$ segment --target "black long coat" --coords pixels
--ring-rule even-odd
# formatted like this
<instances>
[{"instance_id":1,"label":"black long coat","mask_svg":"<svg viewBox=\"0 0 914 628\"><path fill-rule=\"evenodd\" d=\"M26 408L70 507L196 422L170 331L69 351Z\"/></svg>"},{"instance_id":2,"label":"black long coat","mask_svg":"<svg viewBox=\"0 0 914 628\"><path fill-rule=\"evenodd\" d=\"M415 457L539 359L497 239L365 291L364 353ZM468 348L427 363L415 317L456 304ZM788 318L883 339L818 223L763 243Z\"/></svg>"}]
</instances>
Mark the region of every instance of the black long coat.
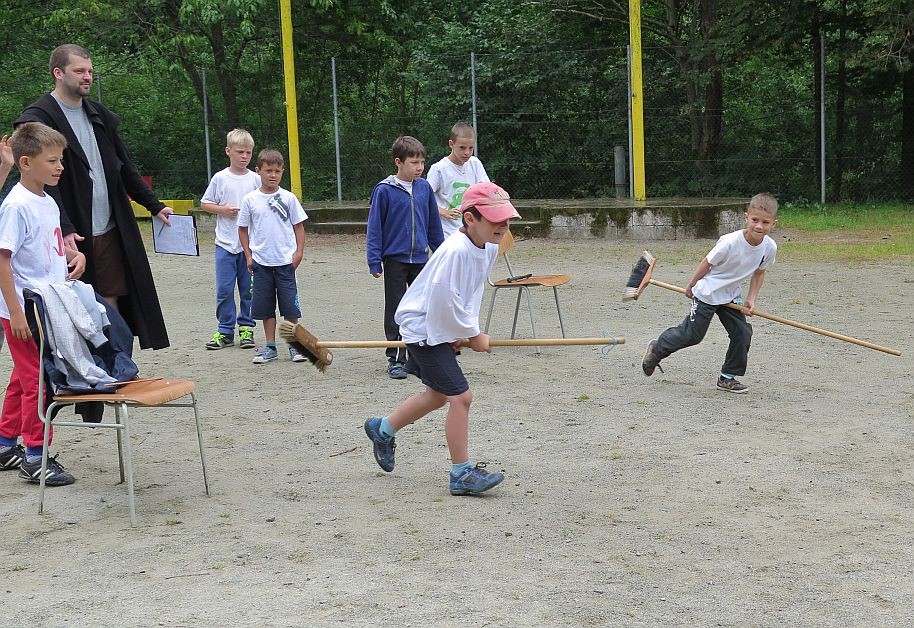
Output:
<instances>
[{"instance_id":1,"label":"black long coat","mask_svg":"<svg viewBox=\"0 0 914 628\"><path fill-rule=\"evenodd\" d=\"M109 202L122 244L129 295L119 299L119 309L143 349L149 348L158 349L169 346L166 328L145 248L130 201L130 197L155 215L165 206L143 181L117 131L121 119L97 101L83 99L83 107L93 126L107 181ZM32 121L41 122L59 131L66 137L68 145L63 154L64 170L58 185L46 190L57 202L61 210L61 225L64 236L75 232L86 238L77 246L87 257L87 266L83 281L94 284L95 272L92 251L92 185L87 158L57 101L48 93L27 107L14 125Z\"/></svg>"}]
</instances>

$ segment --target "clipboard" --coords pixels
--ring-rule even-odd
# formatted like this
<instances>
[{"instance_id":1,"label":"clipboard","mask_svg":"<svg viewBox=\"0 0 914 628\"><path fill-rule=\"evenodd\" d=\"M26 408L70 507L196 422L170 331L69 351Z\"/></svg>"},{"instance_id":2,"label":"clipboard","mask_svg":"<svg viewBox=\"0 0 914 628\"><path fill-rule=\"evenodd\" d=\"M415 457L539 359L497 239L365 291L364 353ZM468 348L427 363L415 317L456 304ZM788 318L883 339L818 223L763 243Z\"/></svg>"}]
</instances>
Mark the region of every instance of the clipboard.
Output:
<instances>
[{"instance_id":1,"label":"clipboard","mask_svg":"<svg viewBox=\"0 0 914 628\"><path fill-rule=\"evenodd\" d=\"M195 216L172 214L168 217L172 225L168 225L158 220L153 220L152 231L155 253L180 255L199 256L199 247L197 239Z\"/></svg>"}]
</instances>

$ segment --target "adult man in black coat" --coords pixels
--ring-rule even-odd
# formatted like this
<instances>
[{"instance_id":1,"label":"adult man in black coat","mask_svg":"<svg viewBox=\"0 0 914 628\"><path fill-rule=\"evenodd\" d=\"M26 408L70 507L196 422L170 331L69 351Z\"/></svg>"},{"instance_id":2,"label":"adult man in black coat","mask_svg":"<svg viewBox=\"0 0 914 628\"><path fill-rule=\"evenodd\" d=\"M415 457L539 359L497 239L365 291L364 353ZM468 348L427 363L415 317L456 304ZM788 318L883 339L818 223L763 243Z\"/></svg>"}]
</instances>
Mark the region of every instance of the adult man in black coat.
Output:
<instances>
[{"instance_id":1,"label":"adult man in black coat","mask_svg":"<svg viewBox=\"0 0 914 628\"><path fill-rule=\"evenodd\" d=\"M15 124L31 121L41 122L61 132L69 142L64 154L64 170L58 186L46 189L61 208L61 224L65 242L86 254L87 264L83 279L120 311L143 348L159 349L169 346L166 328L145 249L130 201L131 197L167 226L172 209L164 205L143 181L117 131L121 119L100 103L87 98L91 88L93 67L88 52L79 45L65 44L55 49L51 56L50 67L56 88L27 107Z\"/></svg>"}]
</instances>

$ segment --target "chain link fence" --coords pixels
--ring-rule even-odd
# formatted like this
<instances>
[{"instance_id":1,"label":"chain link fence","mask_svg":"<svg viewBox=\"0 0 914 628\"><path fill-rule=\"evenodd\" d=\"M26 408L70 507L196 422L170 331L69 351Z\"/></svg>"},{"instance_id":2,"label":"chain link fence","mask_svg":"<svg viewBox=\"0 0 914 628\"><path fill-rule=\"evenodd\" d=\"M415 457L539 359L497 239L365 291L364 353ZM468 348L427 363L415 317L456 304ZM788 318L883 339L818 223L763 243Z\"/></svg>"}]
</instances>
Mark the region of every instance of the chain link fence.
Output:
<instances>
[{"instance_id":1,"label":"chain link fence","mask_svg":"<svg viewBox=\"0 0 914 628\"><path fill-rule=\"evenodd\" d=\"M298 79L299 143L304 200L367 200L375 183L394 171L389 145L400 134L416 135L428 148L427 166L447 154L448 130L458 119L477 125L479 155L491 177L518 198L586 198L629 195L629 98L627 49L622 47L588 50L433 56L416 53L406 58L338 58ZM672 48L646 48L643 55L646 180L648 197L744 197L765 189L788 201L819 200L820 153L816 97L812 79L789 83L761 63L722 68L723 97L717 110L687 88L689 79ZM150 78L126 71L98 69L93 95L123 118L121 133L142 173L151 176L160 198L199 198L211 174L227 165L223 151L225 130L239 125L251 131L259 149L269 145L288 152L282 78L277 59L259 59L253 74L263 78L239 87L239 120L221 116L207 124L202 103L184 74L172 72L157 78L166 88L149 94ZM826 83L826 170L829 200L892 200L910 194L914 176L900 172L901 94L851 93L845 103L845 125L838 134L832 90ZM213 69L203 69L208 77L206 99L215 112L224 107ZM34 98L49 88L47 77L35 77ZM1 113L9 123L19 114L7 103ZM701 142L715 132L710 151Z\"/></svg>"}]
</instances>

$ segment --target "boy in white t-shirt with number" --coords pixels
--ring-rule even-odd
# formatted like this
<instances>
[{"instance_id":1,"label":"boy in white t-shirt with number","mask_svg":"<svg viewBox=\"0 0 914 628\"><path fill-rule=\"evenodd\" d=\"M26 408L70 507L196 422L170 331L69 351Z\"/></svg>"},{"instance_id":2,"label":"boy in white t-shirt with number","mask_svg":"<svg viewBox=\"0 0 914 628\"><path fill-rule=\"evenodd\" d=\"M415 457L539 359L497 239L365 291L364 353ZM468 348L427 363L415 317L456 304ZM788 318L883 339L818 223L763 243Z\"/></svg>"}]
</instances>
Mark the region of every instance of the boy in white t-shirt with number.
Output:
<instances>
[{"instance_id":1,"label":"boy in white t-shirt with number","mask_svg":"<svg viewBox=\"0 0 914 628\"><path fill-rule=\"evenodd\" d=\"M716 386L717 390L735 393L747 393L749 387L735 379L745 374L753 327L746 321L746 315L751 315L764 281L766 270L774 264L777 248L775 241L768 235L777 223L778 202L769 193L760 193L751 198L745 214L746 228L722 236L698 266L686 289L686 296L692 300L690 312L679 326L668 329L648 345L642 363L643 373L649 377L659 365L660 361L680 349L700 343L706 334L712 318L716 314L729 335L730 342L723 366ZM742 299L741 283L750 277L748 294ZM741 312L726 306L732 302L742 305Z\"/></svg>"},{"instance_id":2,"label":"boy in white t-shirt with number","mask_svg":"<svg viewBox=\"0 0 914 628\"><path fill-rule=\"evenodd\" d=\"M279 186L284 170L284 159L276 149L264 149L258 154L257 171L261 179L260 187L243 198L237 220L239 237L248 267L253 275L253 293L251 313L253 319L263 321L265 346L256 351L253 363L260 364L278 360L275 338L277 301L280 314L286 320L296 324L301 315L295 273L303 258L304 234L303 223L307 216L295 195ZM302 362L308 359L294 344L288 348L292 362Z\"/></svg>"},{"instance_id":3,"label":"boy in white t-shirt with number","mask_svg":"<svg viewBox=\"0 0 914 628\"><path fill-rule=\"evenodd\" d=\"M40 482L45 428L39 416L38 380L42 364L24 312L23 289L79 278L85 270L85 255L65 246L60 225L60 210L53 198L45 192L45 186L57 186L63 169L63 152L68 142L61 133L36 121L20 124L10 141L13 158L22 175L0 206L0 318L13 364L9 383L4 394L0 424L0 470L19 470L19 477L34 483ZM45 476L46 486L62 486L74 483L76 479L62 467L55 457L49 458ZM17 442L21 435L23 447Z\"/></svg>"},{"instance_id":4,"label":"boy in white t-shirt with number","mask_svg":"<svg viewBox=\"0 0 914 628\"><path fill-rule=\"evenodd\" d=\"M490 180L480 160L474 154L476 135L474 128L463 122L457 122L452 128L448 144L452 152L431 166L426 179L434 191L445 239L461 227L461 204L464 191L472 185Z\"/></svg>"},{"instance_id":5,"label":"boy in white t-shirt with number","mask_svg":"<svg viewBox=\"0 0 914 628\"><path fill-rule=\"evenodd\" d=\"M215 242L216 312L218 330L206 344L206 349L217 350L234 345L234 332L237 323L240 349L254 348L253 334L255 323L251 315L251 273L248 268L238 234L237 218L242 199L261 185L260 176L248 169L255 141L248 131L236 128L228 133L225 150L231 165L214 175L201 199L201 209L216 215ZM240 301L236 309L235 294L236 284Z\"/></svg>"}]
</instances>

